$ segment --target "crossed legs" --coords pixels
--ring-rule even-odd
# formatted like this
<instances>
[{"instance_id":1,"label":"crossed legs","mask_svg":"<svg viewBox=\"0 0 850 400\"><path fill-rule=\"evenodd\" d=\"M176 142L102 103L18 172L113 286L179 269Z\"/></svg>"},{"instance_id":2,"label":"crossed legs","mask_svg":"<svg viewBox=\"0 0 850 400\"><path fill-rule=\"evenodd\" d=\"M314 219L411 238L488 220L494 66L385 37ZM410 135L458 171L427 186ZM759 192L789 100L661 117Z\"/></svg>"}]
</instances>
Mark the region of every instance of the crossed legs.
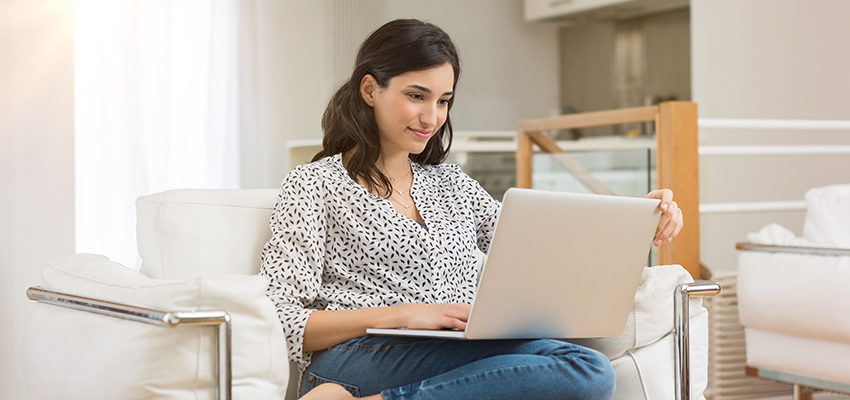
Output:
<instances>
[{"instance_id":1,"label":"crossed legs","mask_svg":"<svg viewBox=\"0 0 850 400\"><path fill-rule=\"evenodd\" d=\"M304 399L344 399L341 388L355 397L367 396L371 399L478 399L482 398L497 399L533 398L538 399L609 399L614 391L614 375L608 360L601 353L573 344L555 340L503 340L471 341L365 336L338 345L328 350L314 354L313 362L304 375L301 388L302 393L314 388Z\"/></svg>"}]
</instances>

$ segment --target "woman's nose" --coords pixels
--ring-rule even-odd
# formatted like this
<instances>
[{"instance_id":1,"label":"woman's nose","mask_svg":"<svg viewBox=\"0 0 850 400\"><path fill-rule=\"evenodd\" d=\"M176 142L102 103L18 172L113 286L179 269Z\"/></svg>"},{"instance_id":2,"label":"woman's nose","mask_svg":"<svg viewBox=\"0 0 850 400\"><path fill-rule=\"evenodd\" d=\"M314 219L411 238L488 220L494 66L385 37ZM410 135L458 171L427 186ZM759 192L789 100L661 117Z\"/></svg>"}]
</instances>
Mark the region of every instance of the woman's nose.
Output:
<instances>
[{"instance_id":1,"label":"woman's nose","mask_svg":"<svg viewBox=\"0 0 850 400\"><path fill-rule=\"evenodd\" d=\"M436 125L437 121L437 104L431 104L424 106L419 118L423 128L432 128Z\"/></svg>"}]
</instances>

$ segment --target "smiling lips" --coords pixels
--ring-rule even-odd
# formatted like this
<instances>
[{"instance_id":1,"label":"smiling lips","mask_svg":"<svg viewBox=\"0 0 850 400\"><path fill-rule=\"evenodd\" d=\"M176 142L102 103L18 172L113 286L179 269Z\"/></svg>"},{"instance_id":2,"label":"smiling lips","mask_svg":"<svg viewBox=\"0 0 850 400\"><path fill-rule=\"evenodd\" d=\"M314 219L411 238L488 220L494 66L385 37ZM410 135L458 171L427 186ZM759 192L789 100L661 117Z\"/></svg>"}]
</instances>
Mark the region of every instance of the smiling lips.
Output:
<instances>
[{"instance_id":1,"label":"smiling lips","mask_svg":"<svg viewBox=\"0 0 850 400\"><path fill-rule=\"evenodd\" d=\"M407 128L417 136L421 138L426 139L430 138L432 131L430 130L419 130L411 128Z\"/></svg>"}]
</instances>

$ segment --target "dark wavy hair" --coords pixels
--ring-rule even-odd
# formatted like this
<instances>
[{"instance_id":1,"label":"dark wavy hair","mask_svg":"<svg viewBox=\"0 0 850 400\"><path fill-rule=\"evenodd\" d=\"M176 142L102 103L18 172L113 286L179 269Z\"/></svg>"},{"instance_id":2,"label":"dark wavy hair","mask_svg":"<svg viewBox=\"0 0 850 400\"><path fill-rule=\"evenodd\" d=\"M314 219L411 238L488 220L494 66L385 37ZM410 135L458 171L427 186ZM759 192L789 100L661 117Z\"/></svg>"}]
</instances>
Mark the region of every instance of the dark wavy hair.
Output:
<instances>
[{"instance_id":1,"label":"dark wavy hair","mask_svg":"<svg viewBox=\"0 0 850 400\"><path fill-rule=\"evenodd\" d=\"M448 63L452 66L454 75L453 90L456 86L460 75L460 63L457 50L450 38L443 30L433 24L414 19L396 19L385 24L370 34L359 49L352 75L331 98L322 118L323 140L323 149L313 157L313 161L332 155L355 149L347 167L349 175L356 181L365 182L370 190L379 190L388 197L391 193L391 184L385 175L377 168L376 163L380 154L380 144L377 125L373 109L366 104L360 94L361 79L367 74L372 75L380 87L386 88L391 78L412 71L422 70ZM445 122L429 141L422 153L409 155L411 160L421 165L442 163L451 147L452 135L451 118L447 115ZM453 95L448 104L449 112L455 100Z\"/></svg>"}]
</instances>

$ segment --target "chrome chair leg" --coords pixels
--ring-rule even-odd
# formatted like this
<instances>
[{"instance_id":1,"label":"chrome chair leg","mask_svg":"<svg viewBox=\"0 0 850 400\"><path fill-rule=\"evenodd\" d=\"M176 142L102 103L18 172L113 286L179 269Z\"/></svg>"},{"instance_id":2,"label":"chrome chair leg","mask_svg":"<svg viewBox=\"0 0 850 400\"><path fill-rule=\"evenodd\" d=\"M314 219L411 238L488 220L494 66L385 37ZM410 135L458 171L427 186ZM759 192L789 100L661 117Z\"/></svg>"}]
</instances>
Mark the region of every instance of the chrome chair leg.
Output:
<instances>
[{"instance_id":1,"label":"chrome chair leg","mask_svg":"<svg viewBox=\"0 0 850 400\"><path fill-rule=\"evenodd\" d=\"M690 400L689 332L689 296L713 296L720 293L721 287L719 282L704 280L678 285L674 295L674 328L675 332L674 355L674 368L675 400Z\"/></svg>"}]
</instances>

